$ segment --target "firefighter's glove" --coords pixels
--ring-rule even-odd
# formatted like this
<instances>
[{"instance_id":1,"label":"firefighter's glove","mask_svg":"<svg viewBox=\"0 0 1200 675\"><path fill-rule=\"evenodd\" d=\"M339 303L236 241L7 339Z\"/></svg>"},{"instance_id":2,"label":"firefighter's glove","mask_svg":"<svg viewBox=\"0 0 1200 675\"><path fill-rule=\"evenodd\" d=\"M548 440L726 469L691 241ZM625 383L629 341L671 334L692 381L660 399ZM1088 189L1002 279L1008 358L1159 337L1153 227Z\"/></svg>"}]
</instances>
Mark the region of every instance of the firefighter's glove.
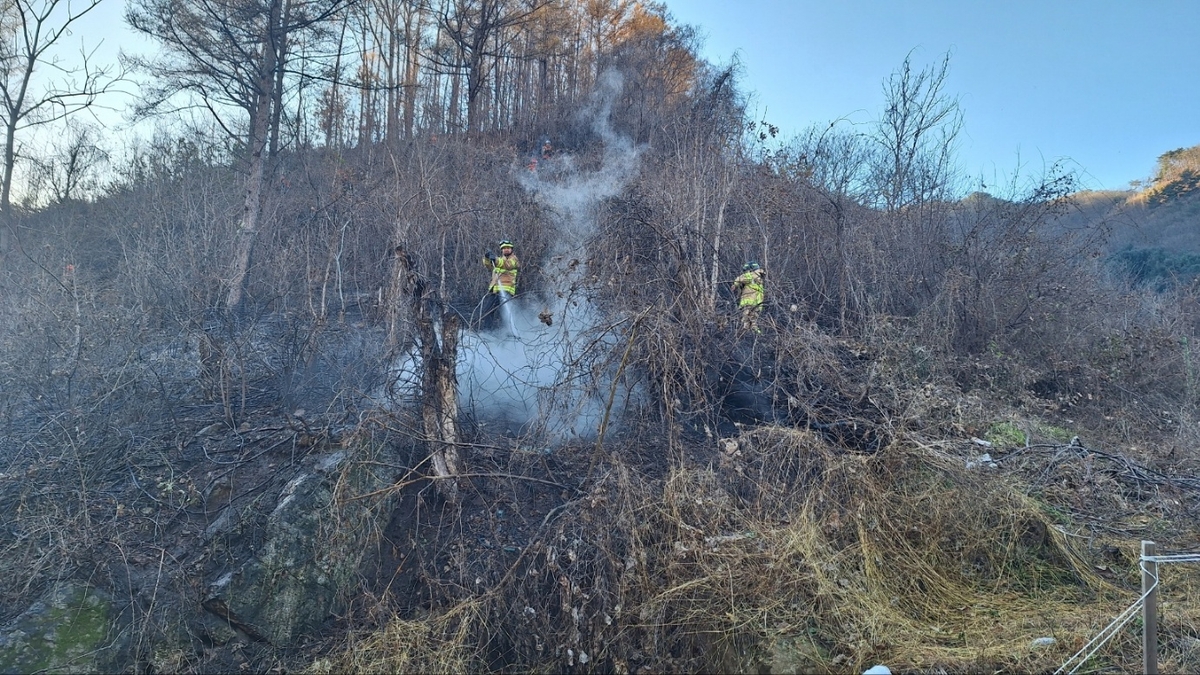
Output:
<instances>
[{"instance_id":1,"label":"firefighter's glove","mask_svg":"<svg viewBox=\"0 0 1200 675\"><path fill-rule=\"evenodd\" d=\"M486 258L494 263L496 260L496 256L494 252L489 250L486 254Z\"/></svg>"}]
</instances>

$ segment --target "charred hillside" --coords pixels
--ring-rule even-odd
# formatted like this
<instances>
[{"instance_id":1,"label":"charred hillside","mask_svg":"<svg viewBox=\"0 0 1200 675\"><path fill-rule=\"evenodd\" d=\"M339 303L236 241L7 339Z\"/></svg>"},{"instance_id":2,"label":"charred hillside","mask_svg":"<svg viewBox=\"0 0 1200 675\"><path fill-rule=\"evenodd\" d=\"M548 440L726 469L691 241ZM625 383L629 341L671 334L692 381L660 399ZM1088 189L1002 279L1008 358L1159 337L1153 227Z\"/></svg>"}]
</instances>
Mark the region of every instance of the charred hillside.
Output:
<instances>
[{"instance_id":1,"label":"charred hillside","mask_svg":"<svg viewBox=\"0 0 1200 675\"><path fill-rule=\"evenodd\" d=\"M262 185L262 217L251 238L245 228L242 166L183 139L155 145L108 195L22 215L2 271L0 342L0 504L10 516L0 534L0 670L522 672L857 671L879 662L901 670L1053 670L1138 595L1137 542L1153 538L1164 551L1197 546L1197 300L1188 288L1143 289L1115 276L1100 257L1104 224L1061 225L1076 204L1071 176L1048 174L1024 192L960 199L941 147L872 159L854 137L816 134L768 149L773 128L747 124L730 73L698 71L688 87L653 96L650 79L605 77L554 125L553 148L529 162L541 134L472 131L276 153ZM1194 573L1173 569L1161 626L1163 669L1195 669ZM751 260L766 270L763 307L747 317L732 284ZM520 260L515 297L489 297L497 263L505 239ZM1098 656L1100 667L1138 668L1137 635L1124 632ZM881 147L913 148L895 119Z\"/></svg>"}]
</instances>

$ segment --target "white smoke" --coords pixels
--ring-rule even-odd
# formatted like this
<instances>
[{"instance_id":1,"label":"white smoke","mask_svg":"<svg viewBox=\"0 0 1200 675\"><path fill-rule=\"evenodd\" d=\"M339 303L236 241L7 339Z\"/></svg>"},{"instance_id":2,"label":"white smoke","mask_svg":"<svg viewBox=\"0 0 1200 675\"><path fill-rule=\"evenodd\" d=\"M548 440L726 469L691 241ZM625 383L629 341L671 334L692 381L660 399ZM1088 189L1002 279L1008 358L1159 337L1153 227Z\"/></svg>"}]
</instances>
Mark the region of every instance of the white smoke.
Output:
<instances>
[{"instance_id":1,"label":"white smoke","mask_svg":"<svg viewBox=\"0 0 1200 675\"><path fill-rule=\"evenodd\" d=\"M519 170L518 181L546 211L555 229L552 249L545 255L519 250L525 265L540 258L547 288L531 289L502 305L500 328L484 332L464 331L459 343L457 371L460 410L481 425L485 433L508 433L550 444L594 437L611 407L610 429L631 394L629 386L614 386L617 370L613 356L629 326L626 319L601 320L590 299L592 291L586 287L586 245L597 229L597 213L602 201L617 195L638 170L640 148L610 128L609 113L623 86L620 74L606 72L584 113L604 145L600 165L594 170L581 169L571 154L562 152L533 171ZM393 365L392 379L415 383L416 358L412 355Z\"/></svg>"},{"instance_id":2,"label":"white smoke","mask_svg":"<svg viewBox=\"0 0 1200 675\"><path fill-rule=\"evenodd\" d=\"M592 172L575 170L573 158L568 154L561 155L536 172L521 172L520 183L552 214L559 236L553 255L562 256L581 247L596 230L596 209L603 200L617 195L637 172L642 148L612 129L610 122L611 107L622 91L622 77L617 71L606 71L599 79L597 88L582 115L590 119L592 129L603 141L601 166Z\"/></svg>"},{"instance_id":3,"label":"white smoke","mask_svg":"<svg viewBox=\"0 0 1200 675\"><path fill-rule=\"evenodd\" d=\"M591 302L592 291L585 286L588 242L597 230L597 215L602 201L617 195L638 171L641 148L612 129L609 114L623 87L620 73L606 72L582 114L603 143L600 165L591 171L580 168L570 152L561 152L532 171L518 171L518 181L546 211L554 228L553 247L541 260L546 288L538 289L545 303L539 303L532 293L511 303L512 331L464 337L460 350L460 403L469 410L482 411L550 442L594 437L610 405L619 413L630 391L612 385L617 370L612 361L614 349L629 326L622 319L603 321ZM543 322L538 315L549 316L552 326Z\"/></svg>"}]
</instances>

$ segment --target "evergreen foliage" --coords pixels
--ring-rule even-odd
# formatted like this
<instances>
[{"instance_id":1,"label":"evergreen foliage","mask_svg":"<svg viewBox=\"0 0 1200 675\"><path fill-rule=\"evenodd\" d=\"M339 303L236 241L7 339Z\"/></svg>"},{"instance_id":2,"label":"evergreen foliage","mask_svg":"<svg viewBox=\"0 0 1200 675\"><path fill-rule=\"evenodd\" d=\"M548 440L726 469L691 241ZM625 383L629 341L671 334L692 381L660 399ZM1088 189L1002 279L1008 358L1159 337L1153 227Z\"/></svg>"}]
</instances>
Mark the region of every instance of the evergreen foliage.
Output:
<instances>
[{"instance_id":1,"label":"evergreen foliage","mask_svg":"<svg viewBox=\"0 0 1200 675\"><path fill-rule=\"evenodd\" d=\"M1200 273L1200 254L1168 251L1162 248L1150 248L1136 249L1129 247L1114 254L1114 262L1138 284L1148 285L1159 291L1178 284L1187 284Z\"/></svg>"}]
</instances>

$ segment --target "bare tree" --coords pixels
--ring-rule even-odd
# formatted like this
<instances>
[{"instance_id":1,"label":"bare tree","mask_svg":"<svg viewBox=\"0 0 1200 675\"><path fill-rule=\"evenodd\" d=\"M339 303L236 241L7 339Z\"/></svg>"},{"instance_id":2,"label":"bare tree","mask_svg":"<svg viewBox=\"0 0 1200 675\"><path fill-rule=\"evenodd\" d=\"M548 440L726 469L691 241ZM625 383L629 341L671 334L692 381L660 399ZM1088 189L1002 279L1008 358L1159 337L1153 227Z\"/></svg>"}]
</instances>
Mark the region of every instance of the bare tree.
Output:
<instances>
[{"instance_id":1,"label":"bare tree","mask_svg":"<svg viewBox=\"0 0 1200 675\"><path fill-rule=\"evenodd\" d=\"M393 144L402 136L411 137L415 118L417 82L420 66L421 37L428 9L426 0L371 0L358 6L362 21L383 67L381 86L384 92L385 126L384 137Z\"/></svg>"},{"instance_id":2,"label":"bare tree","mask_svg":"<svg viewBox=\"0 0 1200 675\"><path fill-rule=\"evenodd\" d=\"M403 129L405 137L412 137L416 118L416 106L420 65L421 38L429 9L423 0L416 1L405 3L406 7L403 18L404 69L402 82L403 92Z\"/></svg>"},{"instance_id":3,"label":"bare tree","mask_svg":"<svg viewBox=\"0 0 1200 675\"><path fill-rule=\"evenodd\" d=\"M0 178L0 216L5 221L0 229L0 258L8 251L12 211L11 205L14 171L18 159L17 138L20 132L28 128L61 120L92 106L100 95L108 91L118 78L113 68L96 65L91 58L94 53L83 50L75 65L70 65L54 55L54 48L70 35L70 29L103 0L91 0L76 4L59 0L8 0L0 4L0 113L3 117L5 140L2 178ZM60 75L41 85L35 84L34 74L45 68L56 70Z\"/></svg>"},{"instance_id":4,"label":"bare tree","mask_svg":"<svg viewBox=\"0 0 1200 675\"><path fill-rule=\"evenodd\" d=\"M836 269L835 287L833 291L837 298L839 323L844 331L848 327L851 310L861 309L861 303L855 301L859 294L855 292L856 280L852 271L855 265L851 250L851 228L856 223L851 214L867 197L868 172L870 153L869 140L861 134L843 129L838 120L822 128L812 127L792 142L790 146L773 158L775 168L790 179L802 182L815 190L833 221L833 247L837 255L833 263Z\"/></svg>"},{"instance_id":5,"label":"bare tree","mask_svg":"<svg viewBox=\"0 0 1200 675\"><path fill-rule=\"evenodd\" d=\"M421 363L421 410L423 429L434 474L440 479L437 485L439 492L451 502L457 501L456 476L462 472L458 446L459 441L456 366L459 330L458 315L446 305L439 290L433 287L419 272L412 256L403 246L394 248L395 277L390 294L395 305L405 300L409 305L417 333ZM440 307L442 311L439 317L435 313Z\"/></svg>"},{"instance_id":6,"label":"bare tree","mask_svg":"<svg viewBox=\"0 0 1200 675\"><path fill-rule=\"evenodd\" d=\"M885 83L884 90L887 108L877 124L875 139L878 145L878 154L872 168L880 205L889 212L900 210L912 204L941 198L950 186L955 142L962 125L962 113L957 100L946 92L950 55L946 54L938 65L914 71L910 54Z\"/></svg>"},{"instance_id":7,"label":"bare tree","mask_svg":"<svg viewBox=\"0 0 1200 675\"><path fill-rule=\"evenodd\" d=\"M672 26L665 7L656 3L638 3L614 37L614 43L608 51L598 55L601 70L614 69L626 74L627 85L623 95L624 103L614 114L614 124L632 127L637 141L651 141L663 125L661 114L676 105L686 105L689 95L700 81L705 69L697 58L698 44L694 31L688 27Z\"/></svg>"},{"instance_id":8,"label":"bare tree","mask_svg":"<svg viewBox=\"0 0 1200 675\"><path fill-rule=\"evenodd\" d=\"M327 147L343 147L347 142L345 131L347 125L348 101L341 90L342 60L347 31L350 18L348 14L341 19L336 46L334 63L331 69L327 86L321 93L316 114L324 142Z\"/></svg>"},{"instance_id":9,"label":"bare tree","mask_svg":"<svg viewBox=\"0 0 1200 675\"><path fill-rule=\"evenodd\" d=\"M441 30L453 43L458 58L457 62L439 64L466 70L467 131L481 131L484 117L482 108L487 81L497 59L508 55L508 42L505 38L505 31L530 20L546 2L539 0L519 4L505 0L455 0L444 7L439 18Z\"/></svg>"},{"instance_id":10,"label":"bare tree","mask_svg":"<svg viewBox=\"0 0 1200 675\"><path fill-rule=\"evenodd\" d=\"M289 40L302 31L314 29L348 4L347 0L133 0L125 16L131 27L159 41L166 49L156 60L136 59L135 64L157 77L140 111L147 113L177 110L173 102L180 93L190 96L184 105L205 108L225 131L242 142L246 178L243 205L225 301L227 309L234 310L240 306L259 222L268 146L279 123ZM246 115L239 121L231 112Z\"/></svg>"},{"instance_id":11,"label":"bare tree","mask_svg":"<svg viewBox=\"0 0 1200 675\"><path fill-rule=\"evenodd\" d=\"M720 259L730 203L739 180L741 108L734 95L732 67L716 73L697 95L691 108L679 116L664 133L663 144L670 157L669 164L678 171L662 177L665 186L659 191L662 213L668 214L671 230L672 250L678 253L678 270L681 288L696 304L696 309L710 316L715 312L721 277Z\"/></svg>"},{"instance_id":12,"label":"bare tree","mask_svg":"<svg viewBox=\"0 0 1200 675\"><path fill-rule=\"evenodd\" d=\"M100 131L94 125L78 124L73 120L68 122L64 134L51 142L44 158L37 160L35 174L32 179L35 191L47 190L54 203L60 204L84 197L95 190L98 182L97 173L108 160L108 155L100 145Z\"/></svg>"}]
</instances>

